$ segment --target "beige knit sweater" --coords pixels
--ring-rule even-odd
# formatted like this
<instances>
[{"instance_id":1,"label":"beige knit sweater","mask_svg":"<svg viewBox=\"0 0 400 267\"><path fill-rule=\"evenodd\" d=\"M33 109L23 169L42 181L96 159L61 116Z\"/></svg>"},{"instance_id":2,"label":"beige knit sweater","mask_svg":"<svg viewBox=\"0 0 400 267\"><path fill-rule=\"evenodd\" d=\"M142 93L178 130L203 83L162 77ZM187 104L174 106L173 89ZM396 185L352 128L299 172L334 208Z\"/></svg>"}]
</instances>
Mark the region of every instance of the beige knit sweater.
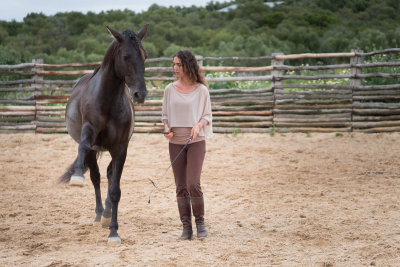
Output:
<instances>
[{"instance_id":1,"label":"beige knit sweater","mask_svg":"<svg viewBox=\"0 0 400 267\"><path fill-rule=\"evenodd\" d=\"M182 93L177 90L172 83L165 88L164 93L162 109L162 121L167 120L169 128L178 127L192 127L202 119L208 120L206 121L210 122L201 129L199 136L203 136L210 139L213 135L212 126L212 114L210 96L208 89L205 85L199 84L196 89L189 93Z\"/></svg>"}]
</instances>

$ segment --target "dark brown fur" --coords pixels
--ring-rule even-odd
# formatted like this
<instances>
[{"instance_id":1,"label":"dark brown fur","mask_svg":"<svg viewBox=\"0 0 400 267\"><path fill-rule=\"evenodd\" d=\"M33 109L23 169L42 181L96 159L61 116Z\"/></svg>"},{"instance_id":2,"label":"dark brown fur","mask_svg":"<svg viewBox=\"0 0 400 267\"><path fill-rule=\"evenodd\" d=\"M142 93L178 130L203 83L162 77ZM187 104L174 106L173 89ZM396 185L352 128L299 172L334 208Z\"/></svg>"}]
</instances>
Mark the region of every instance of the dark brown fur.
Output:
<instances>
[{"instance_id":1,"label":"dark brown fur","mask_svg":"<svg viewBox=\"0 0 400 267\"><path fill-rule=\"evenodd\" d=\"M128 144L133 131L134 115L133 100L140 103L144 102L147 92L144 77L144 61L147 54L141 44L142 39L147 32L147 24L137 34L127 29L121 34L107 27L115 39L110 46L104 58L102 65L91 74L83 76L76 84L67 105L66 112L66 123L69 134L79 145L77 158L60 178L60 182L69 182L72 176L82 177L86 171L90 169L90 177L95 189L96 199L96 221L100 221L101 216L111 218L109 238L119 238L118 234L117 211L121 194L120 187L120 180L126 156ZM97 156L100 151L109 151L112 159L107 169L108 187L105 211L102 204L100 189L100 175L97 163Z\"/></svg>"}]
</instances>

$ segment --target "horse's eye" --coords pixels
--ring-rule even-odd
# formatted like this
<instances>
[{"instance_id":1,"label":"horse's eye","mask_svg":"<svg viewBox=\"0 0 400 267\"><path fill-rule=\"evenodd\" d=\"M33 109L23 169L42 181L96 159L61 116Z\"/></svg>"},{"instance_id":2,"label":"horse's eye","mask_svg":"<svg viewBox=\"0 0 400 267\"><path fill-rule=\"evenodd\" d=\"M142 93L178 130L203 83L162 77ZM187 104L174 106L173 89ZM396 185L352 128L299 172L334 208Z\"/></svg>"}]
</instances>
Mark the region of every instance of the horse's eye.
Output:
<instances>
[{"instance_id":1,"label":"horse's eye","mask_svg":"<svg viewBox=\"0 0 400 267\"><path fill-rule=\"evenodd\" d=\"M130 56L128 55L124 55L123 58L125 61L129 60L130 58Z\"/></svg>"}]
</instances>

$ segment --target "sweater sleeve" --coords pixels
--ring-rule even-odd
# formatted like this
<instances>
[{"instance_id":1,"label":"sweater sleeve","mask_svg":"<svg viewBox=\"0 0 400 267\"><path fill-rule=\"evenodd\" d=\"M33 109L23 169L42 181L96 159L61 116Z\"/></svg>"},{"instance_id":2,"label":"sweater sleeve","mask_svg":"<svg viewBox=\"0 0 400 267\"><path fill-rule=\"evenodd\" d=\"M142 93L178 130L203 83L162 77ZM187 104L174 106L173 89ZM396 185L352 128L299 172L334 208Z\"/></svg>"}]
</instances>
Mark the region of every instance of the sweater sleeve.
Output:
<instances>
[{"instance_id":1,"label":"sweater sleeve","mask_svg":"<svg viewBox=\"0 0 400 267\"><path fill-rule=\"evenodd\" d=\"M207 138L212 138L213 134L212 125L212 112L210 96L209 91L206 87L205 91L204 105L203 112L201 118L207 120L208 122L204 127L204 136Z\"/></svg>"},{"instance_id":2,"label":"sweater sleeve","mask_svg":"<svg viewBox=\"0 0 400 267\"><path fill-rule=\"evenodd\" d=\"M162 121L167 120L168 122L169 116L169 109L168 105L169 101L169 96L170 86L168 85L165 89L164 91L162 107Z\"/></svg>"}]
</instances>

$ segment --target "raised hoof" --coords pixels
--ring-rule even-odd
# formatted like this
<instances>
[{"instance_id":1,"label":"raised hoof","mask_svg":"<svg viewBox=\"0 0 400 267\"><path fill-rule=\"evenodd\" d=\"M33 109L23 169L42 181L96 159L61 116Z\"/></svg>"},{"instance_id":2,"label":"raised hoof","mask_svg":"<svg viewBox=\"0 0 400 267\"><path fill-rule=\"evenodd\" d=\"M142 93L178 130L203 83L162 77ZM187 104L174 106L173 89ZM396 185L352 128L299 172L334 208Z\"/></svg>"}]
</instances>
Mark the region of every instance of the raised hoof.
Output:
<instances>
[{"instance_id":1,"label":"raised hoof","mask_svg":"<svg viewBox=\"0 0 400 267\"><path fill-rule=\"evenodd\" d=\"M110 225L111 221L111 217L102 217L101 220L101 224L103 228L108 228Z\"/></svg>"},{"instance_id":2,"label":"raised hoof","mask_svg":"<svg viewBox=\"0 0 400 267\"><path fill-rule=\"evenodd\" d=\"M118 236L114 237L108 237L108 244L111 245L120 245L121 243L121 238Z\"/></svg>"},{"instance_id":3,"label":"raised hoof","mask_svg":"<svg viewBox=\"0 0 400 267\"><path fill-rule=\"evenodd\" d=\"M85 183L84 177L80 176L73 175L70 180L69 185L73 186L77 186L82 187L84 186L84 181Z\"/></svg>"}]
</instances>

